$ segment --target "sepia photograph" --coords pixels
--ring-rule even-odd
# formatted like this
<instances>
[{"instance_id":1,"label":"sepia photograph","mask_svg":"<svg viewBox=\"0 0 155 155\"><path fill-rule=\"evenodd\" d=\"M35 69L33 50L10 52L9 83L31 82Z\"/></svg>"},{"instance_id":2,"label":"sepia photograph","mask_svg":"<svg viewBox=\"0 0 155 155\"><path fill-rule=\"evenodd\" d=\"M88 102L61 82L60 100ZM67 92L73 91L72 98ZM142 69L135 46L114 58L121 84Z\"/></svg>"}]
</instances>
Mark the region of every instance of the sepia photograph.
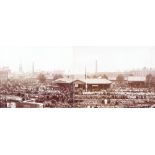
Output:
<instances>
[{"instance_id":1,"label":"sepia photograph","mask_svg":"<svg viewBox=\"0 0 155 155\"><path fill-rule=\"evenodd\" d=\"M155 106L155 22L154 18L155 12L155 0L149 0L85 0L28 0L24 1L20 0L2 0L0 3L0 119L0 154L3 155L155 155L155 126L154 122L155 114L154 110Z\"/></svg>"},{"instance_id":2,"label":"sepia photograph","mask_svg":"<svg viewBox=\"0 0 155 155\"><path fill-rule=\"evenodd\" d=\"M155 47L127 47L123 46L117 47L99 47L83 47L77 46L73 47L29 48L0 48L0 107L3 108L155 108L155 63L154 59L155 55Z\"/></svg>"}]
</instances>

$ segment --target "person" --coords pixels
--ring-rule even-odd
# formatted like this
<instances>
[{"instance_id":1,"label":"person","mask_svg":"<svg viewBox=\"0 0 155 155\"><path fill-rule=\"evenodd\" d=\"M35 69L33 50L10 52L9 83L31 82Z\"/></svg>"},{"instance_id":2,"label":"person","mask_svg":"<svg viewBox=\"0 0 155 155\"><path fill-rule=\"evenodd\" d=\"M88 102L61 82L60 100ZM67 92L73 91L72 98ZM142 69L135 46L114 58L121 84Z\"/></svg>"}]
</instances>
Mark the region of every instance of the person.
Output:
<instances>
[{"instance_id":1,"label":"person","mask_svg":"<svg viewBox=\"0 0 155 155\"><path fill-rule=\"evenodd\" d=\"M105 99L104 102L105 105L107 105L107 99Z\"/></svg>"}]
</instances>

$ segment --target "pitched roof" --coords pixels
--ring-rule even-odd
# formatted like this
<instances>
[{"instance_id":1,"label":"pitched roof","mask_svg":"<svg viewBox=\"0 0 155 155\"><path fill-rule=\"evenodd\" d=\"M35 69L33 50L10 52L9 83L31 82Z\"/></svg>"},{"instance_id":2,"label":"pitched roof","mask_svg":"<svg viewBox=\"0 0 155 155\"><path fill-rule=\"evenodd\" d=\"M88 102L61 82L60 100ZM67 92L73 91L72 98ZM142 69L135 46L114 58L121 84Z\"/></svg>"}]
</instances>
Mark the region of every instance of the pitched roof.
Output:
<instances>
[{"instance_id":1,"label":"pitched roof","mask_svg":"<svg viewBox=\"0 0 155 155\"><path fill-rule=\"evenodd\" d=\"M110 81L106 79L87 79L84 81L88 83L86 84L111 84L111 81Z\"/></svg>"},{"instance_id":2,"label":"pitched roof","mask_svg":"<svg viewBox=\"0 0 155 155\"><path fill-rule=\"evenodd\" d=\"M66 78L63 78L55 80L55 83L68 83L68 84L73 82L80 81L83 83L92 84L111 84L111 81L110 81L106 79L84 79L86 78L78 79L72 79Z\"/></svg>"},{"instance_id":3,"label":"pitched roof","mask_svg":"<svg viewBox=\"0 0 155 155\"><path fill-rule=\"evenodd\" d=\"M130 76L129 78L128 76L128 81L131 82L144 82L146 79L146 77L142 77Z\"/></svg>"}]
</instances>

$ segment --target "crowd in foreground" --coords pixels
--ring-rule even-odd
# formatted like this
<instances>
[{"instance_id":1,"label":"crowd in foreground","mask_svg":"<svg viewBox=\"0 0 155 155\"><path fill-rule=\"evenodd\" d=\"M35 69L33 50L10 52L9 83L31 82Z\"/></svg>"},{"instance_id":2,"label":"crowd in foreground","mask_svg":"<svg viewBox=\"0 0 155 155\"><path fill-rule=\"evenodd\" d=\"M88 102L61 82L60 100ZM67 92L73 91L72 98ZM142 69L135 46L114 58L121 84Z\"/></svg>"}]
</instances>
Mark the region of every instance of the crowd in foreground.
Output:
<instances>
[{"instance_id":1,"label":"crowd in foreground","mask_svg":"<svg viewBox=\"0 0 155 155\"><path fill-rule=\"evenodd\" d=\"M117 87L119 88L105 90L97 92L89 93L90 92L85 92L81 95L76 95L76 98L80 101L81 101L81 105L79 102L79 106L84 105L83 104L89 107L94 107L95 104L95 107L152 107L155 103L155 89L153 88L132 88L124 87L126 88Z\"/></svg>"},{"instance_id":2,"label":"crowd in foreground","mask_svg":"<svg viewBox=\"0 0 155 155\"><path fill-rule=\"evenodd\" d=\"M6 107L6 104L11 101L10 100L18 102L22 102L32 100L32 99L35 100L36 103L44 103L45 108L49 106L54 107L52 106L57 104L55 103L70 103L71 101L72 95L71 91L68 90L70 89L56 87L56 88L50 86L46 84L42 84L35 82L27 81L11 80L7 82L5 82L0 84L0 106L2 107Z\"/></svg>"},{"instance_id":3,"label":"crowd in foreground","mask_svg":"<svg viewBox=\"0 0 155 155\"><path fill-rule=\"evenodd\" d=\"M132 88L124 87L126 88L119 87L111 89L106 90L102 90L95 92L83 92L82 94L78 94L74 93L72 89L61 87L53 87L52 85L46 84L41 84L39 83L26 80L22 81L23 80L9 80L11 81L4 82L0 84L0 107L8 107L8 103L12 102L19 103L23 103L27 101L33 100L33 102L38 103L42 103L44 108L48 108L63 107L61 108L80 107L96 108L101 107L153 107L155 103L155 89L153 88Z\"/></svg>"}]
</instances>

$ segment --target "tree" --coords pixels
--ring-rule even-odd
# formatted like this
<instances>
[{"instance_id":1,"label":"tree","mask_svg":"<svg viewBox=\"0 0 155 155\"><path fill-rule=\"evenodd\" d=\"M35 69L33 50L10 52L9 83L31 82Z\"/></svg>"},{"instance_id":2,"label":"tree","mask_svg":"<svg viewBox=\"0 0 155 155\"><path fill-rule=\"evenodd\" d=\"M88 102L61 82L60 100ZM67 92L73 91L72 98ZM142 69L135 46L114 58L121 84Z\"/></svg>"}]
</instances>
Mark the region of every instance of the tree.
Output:
<instances>
[{"instance_id":1,"label":"tree","mask_svg":"<svg viewBox=\"0 0 155 155\"><path fill-rule=\"evenodd\" d=\"M54 74L53 76L53 80L56 80L64 77L63 76L62 74Z\"/></svg>"},{"instance_id":2,"label":"tree","mask_svg":"<svg viewBox=\"0 0 155 155\"><path fill-rule=\"evenodd\" d=\"M103 80L104 79L107 79L108 81L108 76L106 74L102 75Z\"/></svg>"},{"instance_id":3,"label":"tree","mask_svg":"<svg viewBox=\"0 0 155 155\"><path fill-rule=\"evenodd\" d=\"M95 79L99 77L98 75L93 75L93 79Z\"/></svg>"},{"instance_id":4,"label":"tree","mask_svg":"<svg viewBox=\"0 0 155 155\"><path fill-rule=\"evenodd\" d=\"M46 81L46 76L45 75L41 73L41 74L38 75L38 79L40 83L45 83Z\"/></svg>"},{"instance_id":5,"label":"tree","mask_svg":"<svg viewBox=\"0 0 155 155\"><path fill-rule=\"evenodd\" d=\"M125 79L123 75L121 74L117 76L116 81L120 84L122 84L123 83Z\"/></svg>"},{"instance_id":6,"label":"tree","mask_svg":"<svg viewBox=\"0 0 155 155\"><path fill-rule=\"evenodd\" d=\"M154 76L153 78L152 74L148 74L146 77L146 85L150 87L150 86L152 83L153 81L154 83Z\"/></svg>"},{"instance_id":7,"label":"tree","mask_svg":"<svg viewBox=\"0 0 155 155\"><path fill-rule=\"evenodd\" d=\"M155 84L155 74L152 78L152 85L154 88Z\"/></svg>"}]
</instances>

